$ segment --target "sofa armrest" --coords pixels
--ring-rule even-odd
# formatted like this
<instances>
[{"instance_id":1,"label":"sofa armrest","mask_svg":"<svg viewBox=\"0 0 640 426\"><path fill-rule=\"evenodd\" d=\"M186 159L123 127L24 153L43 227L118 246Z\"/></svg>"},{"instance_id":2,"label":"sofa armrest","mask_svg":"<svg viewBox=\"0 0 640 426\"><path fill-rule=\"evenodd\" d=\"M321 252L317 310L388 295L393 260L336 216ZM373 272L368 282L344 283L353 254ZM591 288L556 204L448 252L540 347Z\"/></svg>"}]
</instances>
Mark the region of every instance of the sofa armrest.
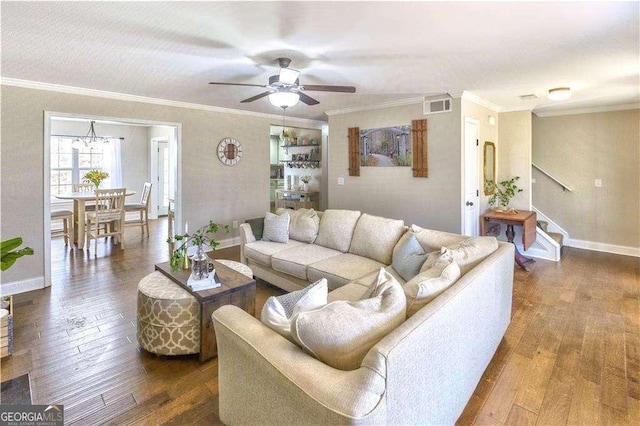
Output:
<instances>
[{"instance_id":1,"label":"sofa armrest","mask_svg":"<svg viewBox=\"0 0 640 426\"><path fill-rule=\"evenodd\" d=\"M350 371L341 371L328 366L307 354L294 344L264 325L258 320L239 308L229 304L216 310L212 315L218 346L220 418L226 424L257 423L261 424L312 423L342 423L349 419L363 419L370 420L384 414L385 379L368 367Z\"/></svg>"},{"instance_id":2,"label":"sofa armrest","mask_svg":"<svg viewBox=\"0 0 640 426\"><path fill-rule=\"evenodd\" d=\"M242 223L239 227L239 231L241 240L241 244L244 245L256 241L256 237L255 237L251 227L250 224L246 223Z\"/></svg>"}]
</instances>

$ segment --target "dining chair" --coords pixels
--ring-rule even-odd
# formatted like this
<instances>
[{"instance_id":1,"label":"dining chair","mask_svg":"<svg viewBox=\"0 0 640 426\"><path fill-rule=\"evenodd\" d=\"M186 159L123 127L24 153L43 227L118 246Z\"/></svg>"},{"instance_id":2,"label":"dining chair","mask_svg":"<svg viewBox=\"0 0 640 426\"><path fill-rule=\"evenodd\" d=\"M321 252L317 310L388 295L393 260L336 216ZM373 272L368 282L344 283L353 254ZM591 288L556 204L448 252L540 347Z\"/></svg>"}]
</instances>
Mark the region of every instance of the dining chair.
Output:
<instances>
[{"instance_id":1,"label":"dining chair","mask_svg":"<svg viewBox=\"0 0 640 426\"><path fill-rule=\"evenodd\" d=\"M117 188L113 189L102 189L95 190L95 211L86 213L86 239L87 249L90 249L90 241L94 239L94 256L97 256L97 239L103 237L114 236L121 249L124 249L124 235L123 230L125 212L124 210L125 188ZM102 225L112 225L110 226L100 226Z\"/></svg>"},{"instance_id":2,"label":"dining chair","mask_svg":"<svg viewBox=\"0 0 640 426\"><path fill-rule=\"evenodd\" d=\"M89 193L93 193L96 189L94 184L90 183L79 183L77 184L73 184L72 187L73 192ZM95 204L89 201L85 203L85 211L95 211Z\"/></svg>"},{"instance_id":3,"label":"dining chair","mask_svg":"<svg viewBox=\"0 0 640 426\"><path fill-rule=\"evenodd\" d=\"M73 241L73 236L74 216L72 211L68 210L55 210L51 212L51 220L62 220L62 224L63 228L60 230L51 230L51 236L64 236L65 246L69 245L69 241Z\"/></svg>"},{"instance_id":4,"label":"dining chair","mask_svg":"<svg viewBox=\"0 0 640 426\"><path fill-rule=\"evenodd\" d=\"M142 190L140 202L136 203L125 203L125 212L139 212L139 219L131 220L125 222L125 226L140 225L141 227L142 236L144 236L146 226L146 231L147 237L149 237L148 214L148 209L150 197L150 192L153 184L149 182L145 182Z\"/></svg>"}]
</instances>

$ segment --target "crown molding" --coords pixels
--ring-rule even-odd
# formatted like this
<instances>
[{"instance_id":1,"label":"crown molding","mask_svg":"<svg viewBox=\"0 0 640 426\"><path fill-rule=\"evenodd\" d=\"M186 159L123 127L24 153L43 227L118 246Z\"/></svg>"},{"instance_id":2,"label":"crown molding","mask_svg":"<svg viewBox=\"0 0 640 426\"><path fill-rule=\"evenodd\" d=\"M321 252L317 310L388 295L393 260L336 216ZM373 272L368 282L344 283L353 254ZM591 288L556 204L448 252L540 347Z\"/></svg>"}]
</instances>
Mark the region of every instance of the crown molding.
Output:
<instances>
[{"instance_id":1,"label":"crown molding","mask_svg":"<svg viewBox=\"0 0 640 426\"><path fill-rule=\"evenodd\" d=\"M573 115L593 113L608 112L635 109L640 109L640 103L634 103L630 104L596 107L592 107L575 109L568 110L552 111L533 111L535 115L542 118L556 116Z\"/></svg>"},{"instance_id":2,"label":"crown molding","mask_svg":"<svg viewBox=\"0 0 640 426\"><path fill-rule=\"evenodd\" d=\"M413 97L415 98L410 98L393 101L385 102L374 104L350 107L325 111L325 114L328 116L338 115L356 112L387 108L422 103L426 99L423 97Z\"/></svg>"},{"instance_id":3,"label":"crown molding","mask_svg":"<svg viewBox=\"0 0 640 426\"><path fill-rule=\"evenodd\" d=\"M132 102L136 102L174 107L229 114L240 115L271 119L272 120L282 120L282 115L262 113L207 105L148 97L100 90L33 81L2 77L0 80L1 85L8 86L78 95L118 100ZM287 121L309 126L313 126L319 128L327 123L323 121L301 118L287 115Z\"/></svg>"},{"instance_id":4,"label":"crown molding","mask_svg":"<svg viewBox=\"0 0 640 426\"><path fill-rule=\"evenodd\" d=\"M501 107L486 100L472 93L467 91L463 91L459 97L487 108L497 113L502 112ZM453 97L458 97L456 93Z\"/></svg>"}]
</instances>

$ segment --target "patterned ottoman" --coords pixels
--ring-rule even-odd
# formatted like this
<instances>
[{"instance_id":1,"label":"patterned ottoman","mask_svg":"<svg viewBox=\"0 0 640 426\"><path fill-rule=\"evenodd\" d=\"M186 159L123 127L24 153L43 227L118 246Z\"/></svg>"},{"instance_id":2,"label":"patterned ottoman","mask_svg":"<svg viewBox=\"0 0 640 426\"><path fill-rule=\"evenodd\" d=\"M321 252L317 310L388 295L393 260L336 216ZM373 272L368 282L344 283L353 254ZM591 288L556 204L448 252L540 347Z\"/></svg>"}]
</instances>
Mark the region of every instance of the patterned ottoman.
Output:
<instances>
[{"instance_id":1,"label":"patterned ottoman","mask_svg":"<svg viewBox=\"0 0 640 426\"><path fill-rule=\"evenodd\" d=\"M141 279L138 285L137 310L137 339L140 346L147 351L161 355L177 355L194 354L200 352L200 307L198 302L190 293L173 282L158 270Z\"/></svg>"}]
</instances>

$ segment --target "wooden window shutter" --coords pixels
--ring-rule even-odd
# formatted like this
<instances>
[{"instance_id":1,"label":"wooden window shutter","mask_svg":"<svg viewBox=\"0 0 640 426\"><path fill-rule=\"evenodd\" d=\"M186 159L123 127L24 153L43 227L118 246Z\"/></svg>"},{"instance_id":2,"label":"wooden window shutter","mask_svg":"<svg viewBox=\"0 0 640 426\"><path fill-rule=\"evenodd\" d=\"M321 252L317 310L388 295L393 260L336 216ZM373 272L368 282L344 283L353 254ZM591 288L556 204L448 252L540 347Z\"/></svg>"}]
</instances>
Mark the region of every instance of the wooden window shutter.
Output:
<instances>
[{"instance_id":1,"label":"wooden window shutter","mask_svg":"<svg viewBox=\"0 0 640 426\"><path fill-rule=\"evenodd\" d=\"M426 118L421 120L412 120L413 164L413 177L428 177L428 160L427 127L427 122Z\"/></svg>"},{"instance_id":2,"label":"wooden window shutter","mask_svg":"<svg viewBox=\"0 0 640 426\"><path fill-rule=\"evenodd\" d=\"M358 127L348 129L349 149L349 176L360 176L360 131Z\"/></svg>"}]
</instances>

